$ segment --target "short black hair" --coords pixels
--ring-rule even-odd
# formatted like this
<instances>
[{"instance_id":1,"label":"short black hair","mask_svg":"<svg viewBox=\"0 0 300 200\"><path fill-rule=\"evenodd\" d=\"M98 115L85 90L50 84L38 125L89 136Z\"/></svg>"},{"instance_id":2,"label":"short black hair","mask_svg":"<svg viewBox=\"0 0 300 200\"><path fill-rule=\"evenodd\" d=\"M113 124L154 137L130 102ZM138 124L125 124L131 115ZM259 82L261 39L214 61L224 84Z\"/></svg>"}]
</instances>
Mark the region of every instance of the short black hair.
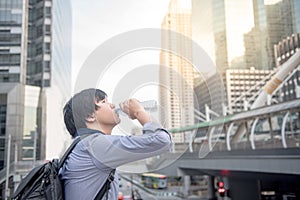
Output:
<instances>
[{"instance_id":1,"label":"short black hair","mask_svg":"<svg viewBox=\"0 0 300 200\"><path fill-rule=\"evenodd\" d=\"M107 96L106 93L101 90L97 89L89 88L91 89L86 89L74 95L65 105L63 109L64 121L67 129L70 134L73 138L77 136L76 131L79 128L86 128L86 118L92 115L97 108L98 108L96 104L95 105L95 101L99 101L103 100Z\"/></svg>"}]
</instances>

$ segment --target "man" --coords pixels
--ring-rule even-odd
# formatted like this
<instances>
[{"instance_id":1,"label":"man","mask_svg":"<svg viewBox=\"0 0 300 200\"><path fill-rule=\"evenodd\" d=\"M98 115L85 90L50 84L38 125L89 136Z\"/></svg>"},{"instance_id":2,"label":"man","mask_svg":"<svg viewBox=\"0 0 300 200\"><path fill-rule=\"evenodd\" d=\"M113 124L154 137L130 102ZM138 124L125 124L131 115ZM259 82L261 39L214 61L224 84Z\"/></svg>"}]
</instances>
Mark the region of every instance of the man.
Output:
<instances>
[{"instance_id":1,"label":"man","mask_svg":"<svg viewBox=\"0 0 300 200\"><path fill-rule=\"evenodd\" d=\"M121 110L127 114L132 120L137 119L143 127L143 136L123 136L111 135L112 129L121 122L118 115L115 111L115 106L108 102L106 93L98 89L86 89L73 96L67 103L64 108L64 120L67 128L72 137L88 134L90 134L78 143L69 156L60 173L61 177L64 182L65 196L66 200L93 200L101 188L112 170L123 164L157 155L169 150L171 143L170 134L158 124L151 121L151 116L144 109L136 99L130 99L120 104ZM118 175L116 171L114 180L111 184L107 199L112 200L117 200L118 196Z\"/></svg>"}]
</instances>

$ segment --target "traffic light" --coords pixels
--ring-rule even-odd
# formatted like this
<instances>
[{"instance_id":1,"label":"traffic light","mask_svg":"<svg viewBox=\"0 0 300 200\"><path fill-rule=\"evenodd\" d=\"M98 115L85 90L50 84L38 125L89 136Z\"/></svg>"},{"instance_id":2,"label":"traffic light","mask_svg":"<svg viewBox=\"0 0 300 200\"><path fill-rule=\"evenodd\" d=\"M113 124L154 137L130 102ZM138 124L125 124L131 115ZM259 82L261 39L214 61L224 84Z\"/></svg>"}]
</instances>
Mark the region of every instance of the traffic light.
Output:
<instances>
[{"instance_id":1,"label":"traffic light","mask_svg":"<svg viewBox=\"0 0 300 200\"><path fill-rule=\"evenodd\" d=\"M223 181L219 181L218 183L217 181L217 186L218 186L217 190L220 197L224 197L226 192L226 189L224 187L224 182Z\"/></svg>"}]
</instances>

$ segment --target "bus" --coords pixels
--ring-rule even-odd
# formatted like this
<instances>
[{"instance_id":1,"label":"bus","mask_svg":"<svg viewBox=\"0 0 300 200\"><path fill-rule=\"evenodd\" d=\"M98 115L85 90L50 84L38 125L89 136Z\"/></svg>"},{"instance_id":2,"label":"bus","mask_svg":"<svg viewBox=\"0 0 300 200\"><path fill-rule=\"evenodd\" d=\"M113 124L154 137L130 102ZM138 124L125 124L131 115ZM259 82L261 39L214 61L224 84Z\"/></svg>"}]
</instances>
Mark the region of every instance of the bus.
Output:
<instances>
[{"instance_id":1,"label":"bus","mask_svg":"<svg viewBox=\"0 0 300 200\"><path fill-rule=\"evenodd\" d=\"M153 173L145 173L141 175L141 181L142 185L148 188L159 189L163 189L167 188L167 177L165 175Z\"/></svg>"}]
</instances>

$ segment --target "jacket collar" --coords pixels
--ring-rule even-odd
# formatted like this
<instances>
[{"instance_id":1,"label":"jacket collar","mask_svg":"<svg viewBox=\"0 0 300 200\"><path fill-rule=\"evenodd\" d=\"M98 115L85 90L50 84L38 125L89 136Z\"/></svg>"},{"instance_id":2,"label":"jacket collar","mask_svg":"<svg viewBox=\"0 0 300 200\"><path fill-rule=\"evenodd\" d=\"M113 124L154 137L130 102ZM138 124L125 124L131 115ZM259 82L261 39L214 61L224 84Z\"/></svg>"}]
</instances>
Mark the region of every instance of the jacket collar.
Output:
<instances>
[{"instance_id":1,"label":"jacket collar","mask_svg":"<svg viewBox=\"0 0 300 200\"><path fill-rule=\"evenodd\" d=\"M103 135L105 134L101 132L101 131L93 129L85 128L80 128L78 129L77 129L75 137L76 136L81 136L87 134L94 134L92 133L103 134Z\"/></svg>"}]
</instances>

